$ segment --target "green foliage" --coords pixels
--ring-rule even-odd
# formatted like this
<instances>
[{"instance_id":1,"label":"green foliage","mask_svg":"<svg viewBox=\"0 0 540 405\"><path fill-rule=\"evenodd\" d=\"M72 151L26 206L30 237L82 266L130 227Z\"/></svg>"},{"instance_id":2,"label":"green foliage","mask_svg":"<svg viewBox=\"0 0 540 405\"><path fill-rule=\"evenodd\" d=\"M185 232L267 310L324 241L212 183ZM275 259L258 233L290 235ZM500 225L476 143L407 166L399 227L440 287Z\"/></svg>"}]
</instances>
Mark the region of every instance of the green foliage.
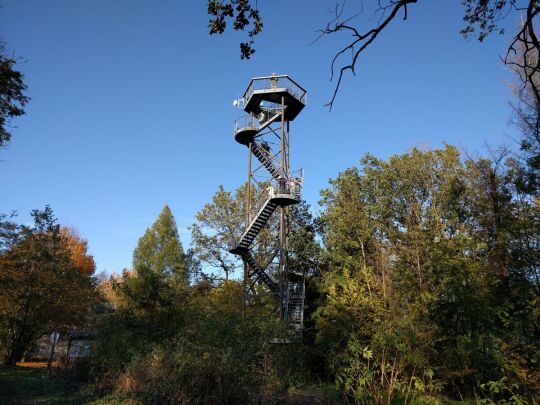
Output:
<instances>
[{"instance_id":1,"label":"green foliage","mask_svg":"<svg viewBox=\"0 0 540 405\"><path fill-rule=\"evenodd\" d=\"M222 342L212 339L206 339L193 341L180 337L163 345L157 346L146 357L135 359L126 372L127 385L125 388L146 402L209 403L246 403L249 398L258 395L257 388L261 387L261 364L256 360L259 355L267 362L263 366L268 368L269 354L264 352L268 344L258 347L253 344L246 344L242 331L235 328L222 329ZM276 378L270 374L269 379Z\"/></svg>"},{"instance_id":2,"label":"green foliage","mask_svg":"<svg viewBox=\"0 0 540 405\"><path fill-rule=\"evenodd\" d=\"M256 402L263 398L273 398L279 393L285 392L289 386L307 381L301 353L294 346L272 342L287 335L286 326L279 323L273 314L273 306L252 308L247 312L244 321L240 320L239 306L241 295L241 283L229 281L214 287L207 285L192 285L184 306L179 311L184 317L174 321L167 317L162 325L156 325L155 321L134 316L128 317L126 312L114 314L100 326L98 337L93 348L94 376L98 379L96 387L107 392L113 391L118 398L135 399L144 403L241 403Z\"/></svg>"},{"instance_id":3,"label":"green foliage","mask_svg":"<svg viewBox=\"0 0 540 405\"><path fill-rule=\"evenodd\" d=\"M309 205L302 201L299 205L294 205L291 209L291 227L289 235L289 249L288 264L291 271L308 276L313 276L318 275L322 265L322 253L320 244L316 241L317 232L316 225L310 210Z\"/></svg>"},{"instance_id":4,"label":"green foliage","mask_svg":"<svg viewBox=\"0 0 540 405\"><path fill-rule=\"evenodd\" d=\"M241 262L238 257L229 253L241 236L242 228L246 217L245 208L246 187L241 187L233 193L225 191L221 185L212 198L212 202L205 205L196 215L197 222L191 226L192 242L196 257L209 268L221 270L227 280L240 266Z\"/></svg>"},{"instance_id":5,"label":"green foliage","mask_svg":"<svg viewBox=\"0 0 540 405\"><path fill-rule=\"evenodd\" d=\"M422 152L418 150L382 161L369 155L362 160L362 172L356 168L348 169L331 182L332 189L322 191L324 211L321 220L329 270L323 276L320 287L326 299L315 314L318 330L318 343L333 354L328 357L328 369L344 392L359 403L384 402L401 397L413 398L430 397L442 390L449 396L474 395L482 383L499 380L506 374L519 381L534 385L537 364L526 359L526 353L538 343L535 314L530 305L538 295L537 273L521 254L511 255L510 251L528 246L527 257L538 256L537 245L523 244L523 238L534 237L536 218L527 199L520 196L513 187L511 171L505 170L501 160L471 160L463 162L455 148L447 147L442 150ZM528 237L522 232L532 226Z\"/></svg>"},{"instance_id":6,"label":"green foliage","mask_svg":"<svg viewBox=\"0 0 540 405\"><path fill-rule=\"evenodd\" d=\"M146 230L145 234L139 239L138 244L133 254L134 276L126 277L124 282L120 287L131 306L138 309L151 312L160 308L169 308L179 297L188 284L188 272L185 255L178 234L176 223L169 207L165 206L154 224Z\"/></svg>"},{"instance_id":7,"label":"green foliage","mask_svg":"<svg viewBox=\"0 0 540 405\"><path fill-rule=\"evenodd\" d=\"M516 0L462 0L462 3L465 7L465 14L463 19L468 25L460 32L466 37L474 33L479 29L478 38L481 42L490 34L494 31L498 31L500 34L504 34L505 30L498 25L505 16L516 7Z\"/></svg>"},{"instance_id":8,"label":"green foliage","mask_svg":"<svg viewBox=\"0 0 540 405\"><path fill-rule=\"evenodd\" d=\"M513 383L509 382L507 377L503 377L497 381L489 381L481 385L480 388L491 398L485 398L480 400L479 403L485 405L499 404L500 405L526 405L529 403L518 393L520 388L519 383Z\"/></svg>"},{"instance_id":9,"label":"green foliage","mask_svg":"<svg viewBox=\"0 0 540 405\"><path fill-rule=\"evenodd\" d=\"M0 41L0 148L6 146L12 136L8 129L9 125L12 118L20 116L25 113L24 108L29 101L29 97L25 95L27 87L23 80L24 76L21 72L14 69L16 62L14 58L6 56L3 44Z\"/></svg>"},{"instance_id":10,"label":"green foliage","mask_svg":"<svg viewBox=\"0 0 540 405\"><path fill-rule=\"evenodd\" d=\"M239 276L236 272L243 267L241 259L228 251L236 246L246 226L246 217L247 183L233 192L225 191L221 185L214 195L211 202L205 205L196 215L197 222L191 226L194 257L205 267L206 272L216 269L224 273L226 281L231 277ZM294 208L291 227L293 231L291 235L291 244L300 249L291 248L291 262L296 266L302 266L307 271L314 271L307 268L313 266L316 257L298 256L303 249L306 254L310 254L309 250L313 250L313 246L308 245L313 242L314 234L306 233L301 237L302 229L308 230L302 223L313 221L306 207L300 210ZM269 263L275 255L277 250L279 222L278 216L272 216L257 237L257 241L251 250L259 263ZM267 197L266 184L263 183L250 187L251 213L257 212ZM207 276L214 279L222 278L218 275L211 274ZM271 264L267 271L272 275L274 270ZM299 268L299 272L304 271Z\"/></svg>"},{"instance_id":11,"label":"green foliage","mask_svg":"<svg viewBox=\"0 0 540 405\"><path fill-rule=\"evenodd\" d=\"M187 261L178 234L176 224L169 207L165 206L155 223L150 227L140 239L133 255L134 271L124 271L122 277L111 277L110 281L113 285L114 299L119 300L122 305L114 313L102 316L98 325L98 335L92 347L92 374L98 377L99 382L98 386L104 389L109 389L116 383L116 379L134 359L145 355L158 343L174 337L186 324L189 317L190 308L188 304L190 296Z\"/></svg>"},{"instance_id":12,"label":"green foliage","mask_svg":"<svg viewBox=\"0 0 540 405\"><path fill-rule=\"evenodd\" d=\"M254 40L253 38L261 32L263 28L263 23L256 4L253 6L248 0L208 0L208 14L211 18L209 24L210 34L222 34L225 30L227 25L226 21L230 18L234 19L233 24L234 30L245 30L248 26L252 25L248 32L249 41L240 43L241 55L241 59L249 59L256 52L253 48Z\"/></svg>"},{"instance_id":13,"label":"green foliage","mask_svg":"<svg viewBox=\"0 0 540 405\"><path fill-rule=\"evenodd\" d=\"M226 280L213 284L203 278L190 285L175 282L174 271L166 271L162 263L176 263L164 248L170 247L169 241L176 239L175 233L163 231L171 228L172 220L163 220L164 213L141 240L134 253L134 272L125 271L122 277L114 280L120 293L126 296L127 306L102 318L92 350L92 374L96 380L96 389L102 392L113 392L118 398L133 399L147 403L225 403L244 402L260 396L286 391L289 382L305 381L302 366L295 370L290 365L291 360L301 365L296 352L291 353L287 345L270 343L288 336L286 327L278 322L274 314L275 304L271 298L259 301L258 306L248 309L242 322L240 311L242 286L240 282ZM213 203L206 206L197 217L205 227L211 225L222 233L217 245L207 242L216 240L201 233L196 253L203 260L209 260L213 246L218 246L217 254L226 249L221 245L232 229L232 224L228 222L234 207L228 203L230 195L221 190L215 195ZM159 275L160 284L153 284L152 274ZM149 300L139 297L159 297L148 306Z\"/></svg>"}]
</instances>

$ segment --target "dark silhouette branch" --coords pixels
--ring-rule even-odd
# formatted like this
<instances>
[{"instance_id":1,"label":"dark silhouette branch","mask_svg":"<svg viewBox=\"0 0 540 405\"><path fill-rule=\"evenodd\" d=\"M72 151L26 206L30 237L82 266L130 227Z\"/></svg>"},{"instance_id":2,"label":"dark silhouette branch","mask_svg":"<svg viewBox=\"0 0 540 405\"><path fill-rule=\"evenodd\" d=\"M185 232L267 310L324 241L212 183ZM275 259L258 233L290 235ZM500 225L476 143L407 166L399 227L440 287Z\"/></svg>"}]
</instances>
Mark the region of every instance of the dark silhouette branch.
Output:
<instances>
[{"instance_id":1,"label":"dark silhouette branch","mask_svg":"<svg viewBox=\"0 0 540 405\"><path fill-rule=\"evenodd\" d=\"M407 5L417 3L417 0L390 0L389 4L384 4L379 0L376 13L381 13L377 26L363 33L348 23L359 14L357 14L340 23L340 18L343 11L343 5L341 8L336 6L335 12L335 16L321 32L319 37L344 31L350 32L353 38L351 42L337 52L331 62L331 69L330 80L333 81L336 74L336 65L341 56L350 51L351 53L351 58L350 62L340 67L337 82L331 99L326 105L331 110L342 82L345 73L350 70L353 75L356 75L356 68L358 59L361 53L369 46L373 43L378 36L394 19L402 8L404 11L403 19L406 20L408 14Z\"/></svg>"},{"instance_id":2,"label":"dark silhouette branch","mask_svg":"<svg viewBox=\"0 0 540 405\"><path fill-rule=\"evenodd\" d=\"M540 12L540 6L536 0L530 0L524 16L524 20L520 29L513 39L507 51L505 57L501 60L516 73L522 84L521 88L517 92L521 94L528 92L532 95L532 102L535 106L528 105L530 111L539 111L540 103L540 79L539 75L540 71L540 42L534 28L534 21ZM536 113L534 117L530 117L526 120L529 127L529 132L533 134L536 138L540 132L540 114ZM523 101L528 97L519 97Z\"/></svg>"}]
</instances>

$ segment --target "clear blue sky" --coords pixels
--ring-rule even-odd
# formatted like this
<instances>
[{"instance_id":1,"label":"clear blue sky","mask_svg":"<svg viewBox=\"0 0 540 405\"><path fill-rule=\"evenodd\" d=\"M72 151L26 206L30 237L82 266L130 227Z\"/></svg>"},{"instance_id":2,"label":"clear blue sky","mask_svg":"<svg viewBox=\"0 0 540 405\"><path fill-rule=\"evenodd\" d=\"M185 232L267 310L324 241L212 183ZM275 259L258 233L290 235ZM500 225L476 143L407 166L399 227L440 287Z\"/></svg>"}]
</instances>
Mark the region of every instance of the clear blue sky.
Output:
<instances>
[{"instance_id":1,"label":"clear blue sky","mask_svg":"<svg viewBox=\"0 0 540 405\"><path fill-rule=\"evenodd\" d=\"M233 32L221 37L208 36L206 1L158 0L3 0L0 12L0 28L8 48L25 60L19 67L25 74L32 100L24 117L16 120L11 144L0 152L0 212L19 211L19 222L29 222L29 210L50 204L61 223L76 227L87 240L99 271L113 272L131 266L132 251L146 227L150 226L166 203L175 215L185 248L189 243L188 227L194 220L194 214L210 199L220 183L230 191L245 181L246 152L232 137L233 120L242 113L231 105L234 98L243 93L251 77L277 73L290 75L308 90L308 105L291 126L291 165L305 170L305 199L316 208L320 189L326 187L328 179L357 162L366 151L383 158L417 146L436 148L447 142L480 153L486 144L508 144L511 95L504 83L509 77L499 59L510 38L495 35L482 44L475 40L465 41L459 34L463 11L459 0L427 0L409 8L409 21L397 21L361 59L357 78L347 77L331 114L324 106L334 89L329 80L329 60L345 36L328 38L309 46L327 20L333 1L293 0L259 0L266 27L257 42L257 52L251 61L240 61L238 43L244 37ZM510 33L518 21L507 20ZM358 1L347 2L351 13Z\"/></svg>"}]
</instances>

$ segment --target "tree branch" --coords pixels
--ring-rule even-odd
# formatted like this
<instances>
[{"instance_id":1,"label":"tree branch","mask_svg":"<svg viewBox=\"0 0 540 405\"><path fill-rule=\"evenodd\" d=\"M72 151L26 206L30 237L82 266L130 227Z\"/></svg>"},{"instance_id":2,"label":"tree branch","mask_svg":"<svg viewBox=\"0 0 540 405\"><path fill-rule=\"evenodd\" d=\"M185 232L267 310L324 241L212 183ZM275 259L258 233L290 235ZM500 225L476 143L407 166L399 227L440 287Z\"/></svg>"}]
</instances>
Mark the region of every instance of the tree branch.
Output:
<instances>
[{"instance_id":1,"label":"tree branch","mask_svg":"<svg viewBox=\"0 0 540 405\"><path fill-rule=\"evenodd\" d=\"M340 23L340 18L343 11L343 7L340 8L336 6L335 12L335 16L321 32L321 36L344 31L350 32L352 36L352 40L344 47L337 52L333 58L331 64L330 82L334 80L336 72L336 65L341 56L350 50L352 55L350 62L340 67L338 79L331 99L326 105L331 111L342 82L345 72L350 71L355 75L355 70L359 56L395 18L400 10L404 9L404 15L403 19L406 20L408 15L407 5L417 3L417 0L392 0L387 4L383 4L379 0L377 12L381 12L381 18L375 27L363 33L347 23L359 14L357 14ZM388 11L390 13L385 17ZM357 45L359 48L355 49Z\"/></svg>"}]
</instances>

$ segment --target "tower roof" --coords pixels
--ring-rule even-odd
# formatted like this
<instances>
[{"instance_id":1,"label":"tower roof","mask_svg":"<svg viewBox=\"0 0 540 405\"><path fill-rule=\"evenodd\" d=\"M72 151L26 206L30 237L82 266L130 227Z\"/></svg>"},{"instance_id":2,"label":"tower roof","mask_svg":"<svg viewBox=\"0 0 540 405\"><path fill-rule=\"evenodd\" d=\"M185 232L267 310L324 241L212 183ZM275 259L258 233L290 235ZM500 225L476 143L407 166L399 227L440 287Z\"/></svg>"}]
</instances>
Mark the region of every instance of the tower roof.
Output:
<instances>
[{"instance_id":1,"label":"tower roof","mask_svg":"<svg viewBox=\"0 0 540 405\"><path fill-rule=\"evenodd\" d=\"M281 106L282 98L285 105L285 110L284 119L291 122L305 106L307 94L306 90L287 75L271 75L273 76L257 77L252 79L244 94L245 111L256 115L267 109L277 108Z\"/></svg>"}]
</instances>

